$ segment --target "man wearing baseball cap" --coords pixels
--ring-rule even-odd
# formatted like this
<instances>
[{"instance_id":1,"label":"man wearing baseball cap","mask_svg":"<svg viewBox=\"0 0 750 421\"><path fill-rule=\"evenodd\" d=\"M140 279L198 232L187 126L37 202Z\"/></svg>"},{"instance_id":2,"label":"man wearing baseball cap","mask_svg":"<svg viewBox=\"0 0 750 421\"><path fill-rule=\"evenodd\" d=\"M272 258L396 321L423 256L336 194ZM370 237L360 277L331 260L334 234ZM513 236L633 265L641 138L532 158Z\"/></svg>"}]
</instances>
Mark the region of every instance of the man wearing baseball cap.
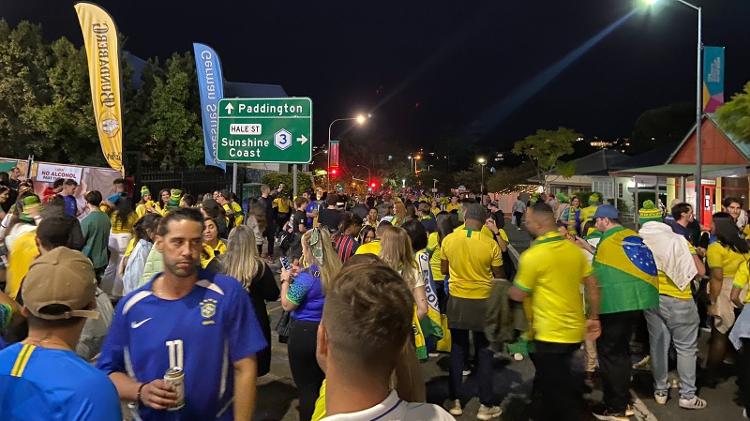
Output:
<instances>
[{"instance_id":1,"label":"man wearing baseball cap","mask_svg":"<svg viewBox=\"0 0 750 421\"><path fill-rule=\"evenodd\" d=\"M84 413L84 418L102 420L121 419L119 399L115 388L106 375L77 356L74 352L86 320L99 315L95 308L95 279L93 267L88 258L80 252L64 247L57 247L36 259L25 277L21 293L24 303L21 314L28 319L29 333L25 340L10 346L0 352L0 419L80 419Z\"/></svg>"},{"instance_id":2,"label":"man wearing baseball cap","mask_svg":"<svg viewBox=\"0 0 750 421\"><path fill-rule=\"evenodd\" d=\"M629 402L630 398L629 389L632 365L630 359L629 340L644 310L657 308L659 304L659 295L656 264L652 253L638 234L620 225L619 214L616 208L610 205L600 205L593 215L596 229L603 233L594 255L593 266L594 274L599 283L601 296L600 309L601 336L596 340L603 385L603 406L594 410L594 415L598 420L621 421L628 421L630 413Z\"/></svg>"}]
</instances>

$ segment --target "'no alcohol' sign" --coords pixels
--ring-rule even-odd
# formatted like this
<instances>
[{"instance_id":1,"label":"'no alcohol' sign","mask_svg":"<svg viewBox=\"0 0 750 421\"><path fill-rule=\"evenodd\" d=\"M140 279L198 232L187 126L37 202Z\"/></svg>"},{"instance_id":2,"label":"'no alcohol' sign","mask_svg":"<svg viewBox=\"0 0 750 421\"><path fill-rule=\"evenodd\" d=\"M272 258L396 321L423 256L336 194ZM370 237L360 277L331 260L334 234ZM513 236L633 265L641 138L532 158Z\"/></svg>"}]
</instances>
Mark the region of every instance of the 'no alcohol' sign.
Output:
<instances>
[{"instance_id":1,"label":"'no alcohol' sign","mask_svg":"<svg viewBox=\"0 0 750 421\"><path fill-rule=\"evenodd\" d=\"M312 157L312 101L308 98L233 98L219 100L217 159L224 162L248 162L309 163Z\"/></svg>"}]
</instances>

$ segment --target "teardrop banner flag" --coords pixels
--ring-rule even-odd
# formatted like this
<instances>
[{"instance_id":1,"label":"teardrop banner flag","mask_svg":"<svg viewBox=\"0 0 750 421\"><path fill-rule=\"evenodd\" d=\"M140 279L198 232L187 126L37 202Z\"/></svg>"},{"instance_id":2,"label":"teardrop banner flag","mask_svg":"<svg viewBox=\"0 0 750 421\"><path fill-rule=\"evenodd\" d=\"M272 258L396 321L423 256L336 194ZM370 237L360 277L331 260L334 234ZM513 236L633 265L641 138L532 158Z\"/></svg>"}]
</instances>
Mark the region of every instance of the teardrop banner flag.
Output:
<instances>
[{"instance_id":1,"label":"teardrop banner flag","mask_svg":"<svg viewBox=\"0 0 750 421\"><path fill-rule=\"evenodd\" d=\"M94 114L102 152L110 167L124 174L122 140L121 89L119 54L117 31L114 22L109 14L102 8L95 4L84 2L79 2L74 5L82 31L87 58Z\"/></svg>"},{"instance_id":2,"label":"teardrop banner flag","mask_svg":"<svg viewBox=\"0 0 750 421\"><path fill-rule=\"evenodd\" d=\"M193 43L200 99L202 123L204 135L204 164L214 166L226 170L226 163L217 161L218 115L218 101L223 98L223 80L221 66L218 55L211 47L198 43Z\"/></svg>"}]
</instances>

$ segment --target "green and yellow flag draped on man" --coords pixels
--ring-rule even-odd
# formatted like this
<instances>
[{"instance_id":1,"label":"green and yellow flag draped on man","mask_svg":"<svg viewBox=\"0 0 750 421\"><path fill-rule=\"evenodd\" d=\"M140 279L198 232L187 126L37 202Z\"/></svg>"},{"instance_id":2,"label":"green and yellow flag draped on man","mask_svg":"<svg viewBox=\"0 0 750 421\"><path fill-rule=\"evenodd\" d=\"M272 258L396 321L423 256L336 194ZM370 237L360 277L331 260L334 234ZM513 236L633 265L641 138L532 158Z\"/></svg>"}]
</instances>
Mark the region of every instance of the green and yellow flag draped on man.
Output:
<instances>
[{"instance_id":1,"label":"green and yellow flag draped on man","mask_svg":"<svg viewBox=\"0 0 750 421\"><path fill-rule=\"evenodd\" d=\"M605 314L656 308L659 303L659 297L657 281L657 270L653 255L636 232L618 225L604 233L595 253L593 264L593 269L601 290L601 304L600 313Z\"/></svg>"}]
</instances>

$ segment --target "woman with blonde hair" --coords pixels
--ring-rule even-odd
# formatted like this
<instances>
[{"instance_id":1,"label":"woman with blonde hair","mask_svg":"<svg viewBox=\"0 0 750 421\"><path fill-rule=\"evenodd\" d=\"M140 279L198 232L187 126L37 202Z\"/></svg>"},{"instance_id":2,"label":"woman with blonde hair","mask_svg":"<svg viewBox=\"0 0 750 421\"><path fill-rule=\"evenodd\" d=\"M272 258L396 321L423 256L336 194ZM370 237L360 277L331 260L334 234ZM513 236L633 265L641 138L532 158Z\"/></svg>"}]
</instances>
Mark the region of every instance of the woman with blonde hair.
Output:
<instances>
[{"instance_id":1,"label":"woman with blonde hair","mask_svg":"<svg viewBox=\"0 0 750 421\"><path fill-rule=\"evenodd\" d=\"M258 320L269 347L257 354L257 376L262 376L270 372L271 354L271 333L269 316L266 310L266 301L276 301L279 297L280 292L272 271L264 260L260 258L257 251L255 235L251 227L243 224L234 228L229 235L226 253L219 257L221 272L238 280L249 294Z\"/></svg>"},{"instance_id":2,"label":"woman with blonde hair","mask_svg":"<svg viewBox=\"0 0 750 421\"><path fill-rule=\"evenodd\" d=\"M299 392L299 404L300 420L307 421L311 419L318 392L325 375L317 364L316 355L317 333L323 310L325 292L329 284L340 270L342 263L333 247L331 237L326 229L315 228L304 233L301 239L302 253L302 270L297 265L290 270L281 270L281 303L284 310L291 312L292 321L288 341L288 354L292 375Z\"/></svg>"},{"instance_id":3,"label":"woman with blonde hair","mask_svg":"<svg viewBox=\"0 0 750 421\"><path fill-rule=\"evenodd\" d=\"M386 265L399 272L409 287L412 291L417 309L417 315L420 319L428 313L428 307L424 279L422 278L417 265L411 243L411 239L406 231L399 227L391 226L393 227L385 227L381 240L381 250L379 256Z\"/></svg>"}]
</instances>

